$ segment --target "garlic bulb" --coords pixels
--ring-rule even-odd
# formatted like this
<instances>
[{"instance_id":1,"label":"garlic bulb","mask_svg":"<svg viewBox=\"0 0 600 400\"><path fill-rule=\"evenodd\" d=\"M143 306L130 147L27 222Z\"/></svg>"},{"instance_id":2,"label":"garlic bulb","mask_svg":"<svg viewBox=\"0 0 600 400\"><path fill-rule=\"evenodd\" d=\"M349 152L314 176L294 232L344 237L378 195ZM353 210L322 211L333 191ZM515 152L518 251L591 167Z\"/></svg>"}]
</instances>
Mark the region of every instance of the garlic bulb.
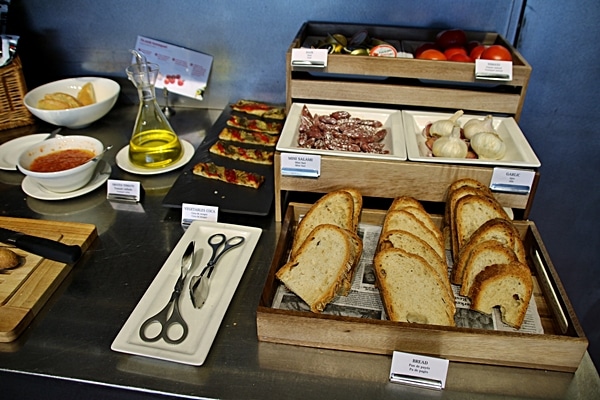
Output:
<instances>
[{"instance_id":1,"label":"garlic bulb","mask_svg":"<svg viewBox=\"0 0 600 400\"><path fill-rule=\"evenodd\" d=\"M460 126L455 126L450 135L438 138L433 144L432 149L433 155L438 157L459 158L466 158L468 151L468 146L460 137Z\"/></svg>"},{"instance_id":2,"label":"garlic bulb","mask_svg":"<svg viewBox=\"0 0 600 400\"><path fill-rule=\"evenodd\" d=\"M440 137L443 136L447 136L451 134L454 127L458 125L457 120L464 114L463 110L459 110L448 119L444 120L440 120L433 122L430 128L429 132L431 136L436 136Z\"/></svg>"},{"instance_id":3,"label":"garlic bulb","mask_svg":"<svg viewBox=\"0 0 600 400\"><path fill-rule=\"evenodd\" d=\"M483 120L477 119L471 119L464 124L463 129L463 133L465 137L470 140L475 134L482 132L491 132L496 133L493 124L493 119L492 115L487 115Z\"/></svg>"},{"instance_id":4,"label":"garlic bulb","mask_svg":"<svg viewBox=\"0 0 600 400\"><path fill-rule=\"evenodd\" d=\"M474 150L481 159L493 159L497 160L503 158L506 152L506 146L504 142L496 133L490 132L481 132L473 136L470 141L472 149Z\"/></svg>"}]
</instances>

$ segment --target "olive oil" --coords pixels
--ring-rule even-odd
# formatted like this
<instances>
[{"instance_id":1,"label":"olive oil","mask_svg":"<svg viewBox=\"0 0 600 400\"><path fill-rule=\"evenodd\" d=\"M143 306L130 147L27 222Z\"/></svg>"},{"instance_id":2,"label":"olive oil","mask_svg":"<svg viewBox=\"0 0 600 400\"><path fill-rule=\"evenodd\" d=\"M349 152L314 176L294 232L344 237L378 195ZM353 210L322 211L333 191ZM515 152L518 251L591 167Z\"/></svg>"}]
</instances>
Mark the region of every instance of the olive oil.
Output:
<instances>
[{"instance_id":1,"label":"olive oil","mask_svg":"<svg viewBox=\"0 0 600 400\"><path fill-rule=\"evenodd\" d=\"M176 134L172 131L156 129L135 133L130 140L129 155L130 161L136 166L148 168L163 168L179 160L183 153L181 144Z\"/></svg>"}]
</instances>

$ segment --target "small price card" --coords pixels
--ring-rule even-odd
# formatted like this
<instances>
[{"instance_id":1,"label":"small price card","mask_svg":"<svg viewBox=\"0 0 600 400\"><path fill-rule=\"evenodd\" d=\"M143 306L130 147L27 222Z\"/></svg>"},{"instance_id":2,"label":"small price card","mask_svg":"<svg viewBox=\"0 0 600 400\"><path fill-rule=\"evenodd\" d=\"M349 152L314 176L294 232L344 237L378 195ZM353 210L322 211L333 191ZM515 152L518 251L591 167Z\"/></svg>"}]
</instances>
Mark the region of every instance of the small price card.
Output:
<instances>
[{"instance_id":1,"label":"small price card","mask_svg":"<svg viewBox=\"0 0 600 400\"><path fill-rule=\"evenodd\" d=\"M497 168L494 168L490 185L490 189L495 191L522 194L527 194L531 191L535 175L535 171L527 170L521 170L495 167Z\"/></svg>"},{"instance_id":2,"label":"small price card","mask_svg":"<svg viewBox=\"0 0 600 400\"><path fill-rule=\"evenodd\" d=\"M292 49L291 65L300 67L324 68L327 66L328 54L328 49L297 48Z\"/></svg>"},{"instance_id":3,"label":"small price card","mask_svg":"<svg viewBox=\"0 0 600 400\"><path fill-rule=\"evenodd\" d=\"M148 62L158 64L160 72L155 85L156 88L161 89L166 88L169 92L201 100L206 89L213 60L212 56L142 36L138 36L135 49L146 57Z\"/></svg>"},{"instance_id":4,"label":"small price card","mask_svg":"<svg viewBox=\"0 0 600 400\"><path fill-rule=\"evenodd\" d=\"M291 176L310 177L315 178L320 176L321 162L321 155L315 155L295 153L281 153L281 174L284 176Z\"/></svg>"},{"instance_id":5,"label":"small price card","mask_svg":"<svg viewBox=\"0 0 600 400\"><path fill-rule=\"evenodd\" d=\"M142 190L140 183L135 181L113 180L108 179L107 184L107 199L112 200L126 201L133 202L141 202Z\"/></svg>"},{"instance_id":6,"label":"small price card","mask_svg":"<svg viewBox=\"0 0 600 400\"><path fill-rule=\"evenodd\" d=\"M513 76L513 65L511 61L499 61L493 60L477 59L475 62L475 75L476 79L500 81L511 81Z\"/></svg>"},{"instance_id":7,"label":"small price card","mask_svg":"<svg viewBox=\"0 0 600 400\"><path fill-rule=\"evenodd\" d=\"M392 361L389 379L391 382L439 390L445 388L447 373L449 362L448 360L402 352L394 351Z\"/></svg>"},{"instance_id":8,"label":"small price card","mask_svg":"<svg viewBox=\"0 0 600 400\"><path fill-rule=\"evenodd\" d=\"M218 207L213 206L197 205L193 204L183 203L182 206L182 214L181 225L187 228L193 221L197 220L206 221L217 222L218 218Z\"/></svg>"}]
</instances>

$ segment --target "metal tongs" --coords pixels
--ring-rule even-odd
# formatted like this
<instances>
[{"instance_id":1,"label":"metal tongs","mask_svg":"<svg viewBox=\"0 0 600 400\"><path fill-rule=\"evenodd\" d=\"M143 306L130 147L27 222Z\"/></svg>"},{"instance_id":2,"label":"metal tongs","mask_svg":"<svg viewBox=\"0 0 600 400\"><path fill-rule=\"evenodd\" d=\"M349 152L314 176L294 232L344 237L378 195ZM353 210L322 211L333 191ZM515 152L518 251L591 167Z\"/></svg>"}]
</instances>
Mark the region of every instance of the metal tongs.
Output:
<instances>
[{"instance_id":1,"label":"metal tongs","mask_svg":"<svg viewBox=\"0 0 600 400\"><path fill-rule=\"evenodd\" d=\"M190 281L189 288L191 300L194 307L198 309L202 307L208 297L210 286L210 277L218 261L223 254L232 249L240 245L244 242L245 238L241 236L235 236L228 239L224 234L219 233L209 236L208 243L212 249L212 255L210 259L199 275L193 276Z\"/></svg>"}]
</instances>

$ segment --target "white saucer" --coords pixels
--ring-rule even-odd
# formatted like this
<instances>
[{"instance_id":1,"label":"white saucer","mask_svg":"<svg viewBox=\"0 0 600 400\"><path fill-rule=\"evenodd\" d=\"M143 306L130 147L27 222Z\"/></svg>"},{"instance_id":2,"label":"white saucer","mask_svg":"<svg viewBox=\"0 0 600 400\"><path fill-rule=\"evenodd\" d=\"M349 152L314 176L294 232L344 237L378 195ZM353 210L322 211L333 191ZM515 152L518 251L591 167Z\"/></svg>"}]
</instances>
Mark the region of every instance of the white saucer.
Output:
<instances>
[{"instance_id":1,"label":"white saucer","mask_svg":"<svg viewBox=\"0 0 600 400\"><path fill-rule=\"evenodd\" d=\"M49 191L27 176L23 180L21 186L23 191L28 195L34 198L42 200L62 200L74 198L88 193L96 189L107 181L111 173L111 168L109 164L103 160L100 160L95 175L87 185L80 189L71 192L61 193L53 192Z\"/></svg>"},{"instance_id":2,"label":"white saucer","mask_svg":"<svg viewBox=\"0 0 600 400\"><path fill-rule=\"evenodd\" d=\"M50 133L40 133L16 138L0 145L0 169L12 171L17 170L17 164L18 158L23 151L30 146L44 140ZM61 135L57 135L57 137L61 137Z\"/></svg>"},{"instance_id":3,"label":"white saucer","mask_svg":"<svg viewBox=\"0 0 600 400\"><path fill-rule=\"evenodd\" d=\"M195 151L193 145L188 141L180 139L181 144L182 142L183 155L178 161L163 168L152 169L139 167L131 163L129 159L129 146L127 145L118 152L116 156L116 162L119 167L129 173L143 175L152 175L161 174L175 170L183 166L190 161L193 156Z\"/></svg>"}]
</instances>

